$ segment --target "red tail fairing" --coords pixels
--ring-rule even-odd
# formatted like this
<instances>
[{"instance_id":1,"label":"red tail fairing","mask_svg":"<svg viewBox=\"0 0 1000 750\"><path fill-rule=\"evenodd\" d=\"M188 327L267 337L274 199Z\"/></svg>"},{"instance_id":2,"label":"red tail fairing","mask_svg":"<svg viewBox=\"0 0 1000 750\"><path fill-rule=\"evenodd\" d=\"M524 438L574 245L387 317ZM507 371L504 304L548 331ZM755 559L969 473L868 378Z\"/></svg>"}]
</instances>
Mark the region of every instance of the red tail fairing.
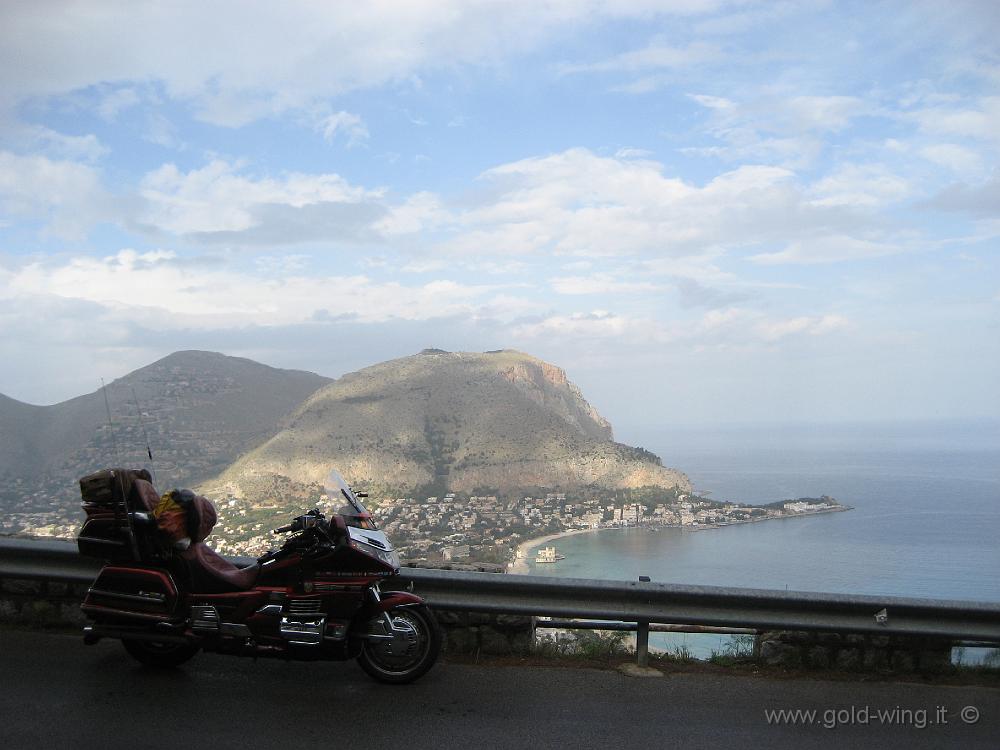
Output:
<instances>
[{"instance_id":1,"label":"red tail fairing","mask_svg":"<svg viewBox=\"0 0 1000 750\"><path fill-rule=\"evenodd\" d=\"M152 620L169 620L177 610L178 592L172 576L167 571L152 569L112 566L104 567L89 590L80 609L97 621L129 619Z\"/></svg>"}]
</instances>

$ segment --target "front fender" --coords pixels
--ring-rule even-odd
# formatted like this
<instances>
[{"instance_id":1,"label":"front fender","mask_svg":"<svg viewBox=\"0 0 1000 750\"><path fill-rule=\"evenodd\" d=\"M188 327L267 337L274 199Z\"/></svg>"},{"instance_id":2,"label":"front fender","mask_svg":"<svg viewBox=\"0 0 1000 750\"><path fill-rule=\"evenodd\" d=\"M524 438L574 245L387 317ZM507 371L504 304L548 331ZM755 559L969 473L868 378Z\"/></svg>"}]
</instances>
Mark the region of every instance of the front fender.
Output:
<instances>
[{"instance_id":1,"label":"front fender","mask_svg":"<svg viewBox=\"0 0 1000 750\"><path fill-rule=\"evenodd\" d=\"M391 609L402 606L422 605L424 601L422 598L411 593L403 591L396 591L383 594L380 601L370 603L368 610L371 616L390 611Z\"/></svg>"}]
</instances>

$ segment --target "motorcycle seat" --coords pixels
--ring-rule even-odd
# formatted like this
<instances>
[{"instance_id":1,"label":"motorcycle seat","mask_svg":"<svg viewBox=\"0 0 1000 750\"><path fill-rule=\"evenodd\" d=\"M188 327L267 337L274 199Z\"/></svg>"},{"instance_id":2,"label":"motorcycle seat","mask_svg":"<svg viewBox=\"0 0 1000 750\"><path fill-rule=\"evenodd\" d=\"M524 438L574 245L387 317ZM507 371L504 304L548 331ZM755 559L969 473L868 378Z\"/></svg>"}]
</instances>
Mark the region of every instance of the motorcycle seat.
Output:
<instances>
[{"instance_id":1,"label":"motorcycle seat","mask_svg":"<svg viewBox=\"0 0 1000 750\"><path fill-rule=\"evenodd\" d=\"M193 544L180 554L187 564L190 577L191 593L226 593L249 590L255 583L261 567L256 564L241 569L217 553L206 544L200 541Z\"/></svg>"},{"instance_id":2,"label":"motorcycle seat","mask_svg":"<svg viewBox=\"0 0 1000 750\"><path fill-rule=\"evenodd\" d=\"M192 593L228 593L247 590L253 587L261 567L256 564L241 569L224 558L208 546L204 541L210 534L217 521L217 515L213 503L202 496L195 496L194 501L188 511L191 516L188 527L192 544L179 555L185 561L189 576Z\"/></svg>"}]
</instances>

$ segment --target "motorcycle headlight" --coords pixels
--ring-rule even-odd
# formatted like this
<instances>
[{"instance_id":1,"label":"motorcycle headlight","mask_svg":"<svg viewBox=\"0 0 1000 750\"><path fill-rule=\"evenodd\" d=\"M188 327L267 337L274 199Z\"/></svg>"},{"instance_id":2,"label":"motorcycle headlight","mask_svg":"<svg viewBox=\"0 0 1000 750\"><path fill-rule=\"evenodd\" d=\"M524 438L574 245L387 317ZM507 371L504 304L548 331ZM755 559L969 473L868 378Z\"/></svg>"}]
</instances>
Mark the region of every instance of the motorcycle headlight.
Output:
<instances>
[{"instance_id":1,"label":"motorcycle headlight","mask_svg":"<svg viewBox=\"0 0 1000 750\"><path fill-rule=\"evenodd\" d=\"M399 559L397 553L393 550L387 550L379 548L374 545L357 540L352 540L351 544L354 548L363 553L379 560L385 564L395 568L399 568Z\"/></svg>"}]
</instances>

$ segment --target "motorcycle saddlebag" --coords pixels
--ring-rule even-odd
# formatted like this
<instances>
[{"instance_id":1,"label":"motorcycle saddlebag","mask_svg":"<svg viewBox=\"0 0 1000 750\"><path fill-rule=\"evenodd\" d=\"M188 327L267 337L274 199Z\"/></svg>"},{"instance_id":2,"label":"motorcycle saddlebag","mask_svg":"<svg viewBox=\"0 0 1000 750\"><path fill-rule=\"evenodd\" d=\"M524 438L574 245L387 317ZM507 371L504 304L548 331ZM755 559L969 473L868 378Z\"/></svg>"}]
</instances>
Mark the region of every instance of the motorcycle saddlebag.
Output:
<instances>
[{"instance_id":1,"label":"motorcycle saddlebag","mask_svg":"<svg viewBox=\"0 0 1000 750\"><path fill-rule=\"evenodd\" d=\"M102 622L115 621L149 621L170 619L177 605L178 595L174 580L168 571L155 568L137 568L109 565L103 568L88 591L81 608L89 617Z\"/></svg>"}]
</instances>

